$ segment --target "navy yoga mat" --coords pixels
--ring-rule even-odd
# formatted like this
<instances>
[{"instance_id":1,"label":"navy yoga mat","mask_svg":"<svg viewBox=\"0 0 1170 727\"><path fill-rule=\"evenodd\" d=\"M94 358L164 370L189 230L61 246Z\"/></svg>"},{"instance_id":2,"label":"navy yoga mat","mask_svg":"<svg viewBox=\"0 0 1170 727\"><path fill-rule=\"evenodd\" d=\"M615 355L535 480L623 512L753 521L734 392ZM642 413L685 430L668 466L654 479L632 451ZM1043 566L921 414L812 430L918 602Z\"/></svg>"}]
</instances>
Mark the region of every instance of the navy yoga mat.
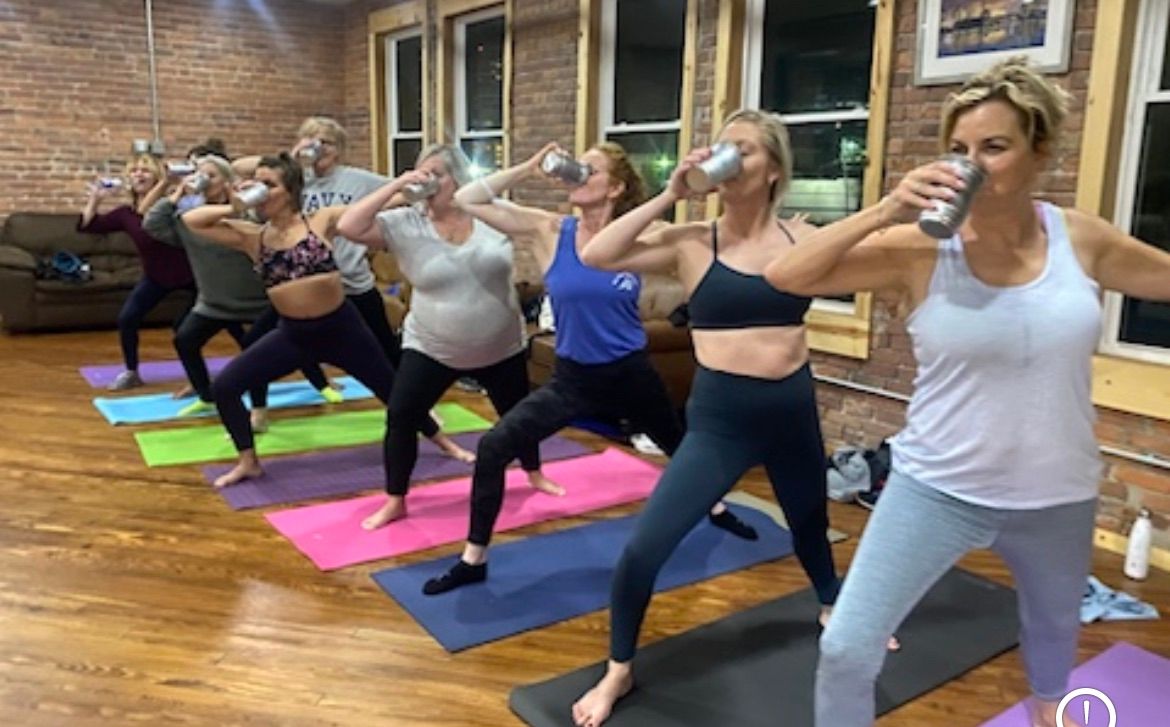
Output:
<instances>
[{"instance_id":1,"label":"navy yoga mat","mask_svg":"<svg viewBox=\"0 0 1170 727\"><path fill-rule=\"evenodd\" d=\"M379 586L401 604L446 650L454 652L608 607L612 570L634 527L637 516L627 516L507 543L491 549L487 581L435 596L422 596L421 589L426 580L445 572L457 556L377 572L372 576ZM655 590L667 590L792 554L792 536L766 515L750 508L733 505L734 513L757 529L761 539L747 542L713 526L705 519L686 537L661 571Z\"/></svg>"}]
</instances>

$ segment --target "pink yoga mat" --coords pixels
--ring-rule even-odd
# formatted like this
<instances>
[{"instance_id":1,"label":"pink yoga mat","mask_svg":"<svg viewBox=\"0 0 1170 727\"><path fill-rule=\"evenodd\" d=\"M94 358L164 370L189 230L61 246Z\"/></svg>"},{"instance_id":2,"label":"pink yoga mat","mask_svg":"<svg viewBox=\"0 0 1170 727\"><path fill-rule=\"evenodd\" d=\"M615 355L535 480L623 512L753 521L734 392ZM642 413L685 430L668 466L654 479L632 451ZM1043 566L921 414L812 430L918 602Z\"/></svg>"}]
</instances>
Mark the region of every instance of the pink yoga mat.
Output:
<instances>
[{"instance_id":1,"label":"pink yoga mat","mask_svg":"<svg viewBox=\"0 0 1170 727\"><path fill-rule=\"evenodd\" d=\"M1104 694L1114 705L1116 712L1116 727L1152 727L1170 724L1170 660L1125 642L1120 642L1073 670L1070 682L1070 692L1080 689L1092 689ZM1079 724L1084 723L1084 703L1088 701L1089 719L1085 727L1108 727L1112 725L1106 705L1095 694L1083 693L1073 697L1066 709L1066 714ZM1030 723L1025 703L1020 703L985 723L982 727L1027 727Z\"/></svg>"},{"instance_id":2,"label":"pink yoga mat","mask_svg":"<svg viewBox=\"0 0 1170 727\"><path fill-rule=\"evenodd\" d=\"M324 571L364 562L391 557L463 540L468 532L470 478L459 478L413 489L407 499L410 516L376 531L364 531L359 524L386 501L383 494L280 511L266 515L270 523ZM502 531L644 499L653 490L661 473L661 468L612 447L600 453L552 463L543 468L546 475L569 491L561 498L531 490L524 472L512 469L507 473L505 501L495 530Z\"/></svg>"},{"instance_id":3,"label":"pink yoga mat","mask_svg":"<svg viewBox=\"0 0 1170 727\"><path fill-rule=\"evenodd\" d=\"M144 382L148 384L171 381L185 381L186 375L179 360L164 360L162 361L148 361L140 362L139 373ZM104 388L110 385L125 368L120 364L94 365L80 367L80 373L93 388ZM208 357L206 362L210 375L214 376L219 373L230 360L230 357Z\"/></svg>"}]
</instances>

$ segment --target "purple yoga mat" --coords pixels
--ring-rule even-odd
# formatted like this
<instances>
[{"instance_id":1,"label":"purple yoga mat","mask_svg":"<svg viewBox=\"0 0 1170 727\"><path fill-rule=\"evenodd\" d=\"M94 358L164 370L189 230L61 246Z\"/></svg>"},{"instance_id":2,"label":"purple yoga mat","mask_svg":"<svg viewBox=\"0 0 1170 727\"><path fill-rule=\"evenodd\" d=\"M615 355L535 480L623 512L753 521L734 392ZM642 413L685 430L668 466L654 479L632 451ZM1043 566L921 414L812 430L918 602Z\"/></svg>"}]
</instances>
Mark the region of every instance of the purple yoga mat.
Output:
<instances>
[{"instance_id":1,"label":"purple yoga mat","mask_svg":"<svg viewBox=\"0 0 1170 727\"><path fill-rule=\"evenodd\" d=\"M1088 703L1089 718L1085 727L1150 727L1167 724L1170 719L1170 660L1125 642L1120 642L1073 670L1069 685L1070 693L1080 690L1095 690L1103 694L1115 706L1116 722L1110 722L1107 705L1095 694L1082 692L1075 695L1066 708L1066 712L1078 725L1084 722L1085 703ZM982 727L1025 727L1031 724L1026 707L1022 702L985 723Z\"/></svg>"},{"instance_id":2,"label":"purple yoga mat","mask_svg":"<svg viewBox=\"0 0 1170 727\"><path fill-rule=\"evenodd\" d=\"M185 380L186 375L178 360L140 362L139 373L146 384ZM107 388L125 368L120 364L86 366L80 367L80 373L93 388ZM231 357L215 357L205 359L211 377L217 375L231 359Z\"/></svg>"},{"instance_id":3,"label":"purple yoga mat","mask_svg":"<svg viewBox=\"0 0 1170 727\"><path fill-rule=\"evenodd\" d=\"M237 510L351 494L384 487L385 477L383 465L382 446L378 444L354 448L330 450L264 460L265 477L220 489L220 492L231 507ZM467 476L472 473L473 465L442 455L432 442L421 441L417 463L412 474L412 482ZM541 457L546 461L566 459L592 453L587 447L562 437L554 436L541 443ZM474 453L482 431L451 436L453 440ZM212 465L203 468L203 474L209 483L230 469L232 465Z\"/></svg>"}]
</instances>

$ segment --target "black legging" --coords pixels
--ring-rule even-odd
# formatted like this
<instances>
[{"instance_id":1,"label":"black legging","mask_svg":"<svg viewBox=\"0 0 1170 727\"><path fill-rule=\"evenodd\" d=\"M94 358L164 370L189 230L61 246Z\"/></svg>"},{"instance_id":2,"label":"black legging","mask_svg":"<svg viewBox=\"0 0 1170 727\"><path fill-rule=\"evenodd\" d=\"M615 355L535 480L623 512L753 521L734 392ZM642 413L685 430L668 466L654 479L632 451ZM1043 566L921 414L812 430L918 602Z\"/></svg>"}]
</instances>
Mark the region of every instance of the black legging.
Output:
<instances>
[{"instance_id":1,"label":"black legging","mask_svg":"<svg viewBox=\"0 0 1170 727\"><path fill-rule=\"evenodd\" d=\"M416 350L408 349L403 352L389 406L387 444L392 455L387 457L387 493L401 497L408 491L411 474L418 457L418 443L414 434L428 418L428 411L437 403L444 392L461 376L472 376L483 385L498 414L502 417L527 395L529 390L525 354L521 352L494 364L479 368L460 370L449 367ZM541 469L538 442L534 442L519 453L523 469L534 471Z\"/></svg>"},{"instance_id":2,"label":"black legging","mask_svg":"<svg viewBox=\"0 0 1170 727\"><path fill-rule=\"evenodd\" d=\"M336 310L322 317L310 319L294 319L281 316L277 327L232 360L213 382L213 394L220 416L238 452L254 448L253 433L247 411L242 402L243 393L253 387L285 376L307 360L323 361L339 367L351 374L372 391L384 403L388 402L394 379L394 372L370 330L363 322L352 304L345 302Z\"/></svg>"},{"instance_id":3,"label":"black legging","mask_svg":"<svg viewBox=\"0 0 1170 727\"><path fill-rule=\"evenodd\" d=\"M242 350L253 344L276 326L279 317L270 306L245 333L241 321L215 318L192 312L188 314L176 332L173 342L191 385L201 400L209 403L213 401L210 377L202 351L207 342L221 330L227 330ZM320 367L314 360L301 365L301 372L315 390L319 391L328 386L328 381ZM250 389L253 408L267 407L268 382Z\"/></svg>"},{"instance_id":4,"label":"black legging","mask_svg":"<svg viewBox=\"0 0 1170 727\"><path fill-rule=\"evenodd\" d=\"M529 450L579 417L629 420L637 431L645 432L668 456L676 451L683 437L683 429L661 379L652 366L646 353L639 351L609 364L586 365L558 357L552 378L514 407L480 440L472 483L471 514L468 542L482 547L489 544L503 501L506 467L518 453Z\"/></svg>"},{"instance_id":5,"label":"black legging","mask_svg":"<svg viewBox=\"0 0 1170 727\"><path fill-rule=\"evenodd\" d=\"M763 464L793 536L795 552L823 604L833 604L840 588L827 535L828 525L823 445L810 367L806 365L782 380L769 380L698 368L687 407L687 432L643 510L615 570L611 598L611 659L625 663L634 657L638 634L659 570L681 540L751 466Z\"/></svg>"},{"instance_id":6,"label":"black legging","mask_svg":"<svg viewBox=\"0 0 1170 727\"><path fill-rule=\"evenodd\" d=\"M177 290L189 291L194 299L194 285L177 288L166 287L145 276L138 281L125 300L118 314L117 323L124 362L127 370L137 371L139 364L139 330L147 315L155 308L171 293ZM174 319L172 327L177 330L193 303L193 299Z\"/></svg>"}]
</instances>

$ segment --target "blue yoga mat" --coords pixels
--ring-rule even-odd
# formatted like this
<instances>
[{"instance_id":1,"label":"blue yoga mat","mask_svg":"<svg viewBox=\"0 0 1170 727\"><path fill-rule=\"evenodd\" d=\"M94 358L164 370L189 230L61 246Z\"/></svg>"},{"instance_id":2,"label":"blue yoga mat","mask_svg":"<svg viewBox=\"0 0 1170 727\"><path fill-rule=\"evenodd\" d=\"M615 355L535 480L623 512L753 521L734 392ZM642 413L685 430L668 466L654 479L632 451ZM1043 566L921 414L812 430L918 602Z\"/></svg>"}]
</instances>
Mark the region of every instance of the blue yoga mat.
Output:
<instances>
[{"instance_id":1,"label":"blue yoga mat","mask_svg":"<svg viewBox=\"0 0 1170 727\"><path fill-rule=\"evenodd\" d=\"M487 581L435 596L424 596L420 590L427 579L443 574L455 561L450 557L373 573L375 582L401 605L450 653L588 613L608 606L612 571L637 522L633 515L515 541L491 549ZM654 590L668 590L792 554L792 535L759 510L731 504L733 511L760 534L759 541L745 541L711 525L706 518L686 537L662 569Z\"/></svg>"},{"instance_id":2,"label":"blue yoga mat","mask_svg":"<svg viewBox=\"0 0 1170 727\"><path fill-rule=\"evenodd\" d=\"M159 394L113 398L99 397L93 400L95 406L111 424L137 424L180 419L178 411L193 402L193 398L175 399L169 394ZM285 408L323 404L325 399L305 380L273 383L269 388L268 401L269 408ZM346 376L334 380L343 386L341 393L346 401L373 398L373 393L356 379ZM215 415L217 410L213 406L199 414L183 417L193 419ZM246 393L244 401L250 405L250 398Z\"/></svg>"}]
</instances>

